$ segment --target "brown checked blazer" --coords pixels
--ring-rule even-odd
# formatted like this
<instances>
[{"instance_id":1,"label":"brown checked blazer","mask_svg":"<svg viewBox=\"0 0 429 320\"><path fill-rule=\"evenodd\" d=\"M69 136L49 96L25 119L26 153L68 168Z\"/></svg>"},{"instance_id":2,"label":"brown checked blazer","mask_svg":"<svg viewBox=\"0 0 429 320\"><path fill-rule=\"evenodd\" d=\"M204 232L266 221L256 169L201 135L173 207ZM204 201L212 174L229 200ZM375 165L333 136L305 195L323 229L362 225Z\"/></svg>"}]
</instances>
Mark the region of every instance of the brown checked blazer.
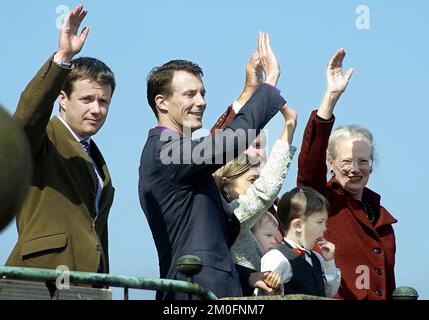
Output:
<instances>
[{"instance_id":1,"label":"brown checked blazer","mask_svg":"<svg viewBox=\"0 0 429 320\"><path fill-rule=\"evenodd\" d=\"M107 218L113 201L114 191L107 166L97 146L91 140L91 154L104 176L104 183L99 208L99 214L95 216L95 185L96 173L89 157L80 144L57 117L50 119L54 104L70 70L58 67L51 57L37 73L22 94L14 118L23 128L30 142L34 164L34 174L23 205L17 215L18 241L6 263L9 266L16 266L46 268L55 268L60 265L66 265L71 270L97 272L101 258L103 269L98 271L109 272Z\"/></svg>"}]
</instances>

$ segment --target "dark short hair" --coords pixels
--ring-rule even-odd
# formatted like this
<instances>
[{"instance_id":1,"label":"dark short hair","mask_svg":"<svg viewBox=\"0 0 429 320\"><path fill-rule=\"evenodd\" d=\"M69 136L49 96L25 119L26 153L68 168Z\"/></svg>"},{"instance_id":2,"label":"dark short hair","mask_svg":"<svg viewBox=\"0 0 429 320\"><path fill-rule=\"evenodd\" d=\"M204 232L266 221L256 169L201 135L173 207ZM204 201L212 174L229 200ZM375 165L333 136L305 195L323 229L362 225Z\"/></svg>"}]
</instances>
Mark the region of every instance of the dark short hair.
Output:
<instances>
[{"instance_id":1,"label":"dark short hair","mask_svg":"<svg viewBox=\"0 0 429 320\"><path fill-rule=\"evenodd\" d=\"M315 213L325 211L325 210L329 213L330 209L330 205L327 199L321 194L315 190L309 187L301 186L303 187L297 187L284 194L279 202L278 211L279 220L283 225L286 231L289 229L291 221L295 219L305 219Z\"/></svg>"},{"instance_id":2,"label":"dark short hair","mask_svg":"<svg viewBox=\"0 0 429 320\"><path fill-rule=\"evenodd\" d=\"M158 116L156 106L155 97L160 94L164 95L168 97L172 94L171 85L175 70L176 71L185 71L190 73L196 76L202 77L203 73L202 69L196 64L192 62L185 60L172 60L160 66L156 67L152 69L149 73L147 77L147 99L150 106L157 118Z\"/></svg>"},{"instance_id":3,"label":"dark short hair","mask_svg":"<svg viewBox=\"0 0 429 320\"><path fill-rule=\"evenodd\" d=\"M87 79L91 81L94 81L102 85L110 85L112 90L112 96L116 86L115 78L113 73L109 67L105 63L95 58L85 57L81 57L73 60L72 62L74 66L67 78L63 86L63 90L69 97L73 91L73 82L83 79Z\"/></svg>"}]
</instances>

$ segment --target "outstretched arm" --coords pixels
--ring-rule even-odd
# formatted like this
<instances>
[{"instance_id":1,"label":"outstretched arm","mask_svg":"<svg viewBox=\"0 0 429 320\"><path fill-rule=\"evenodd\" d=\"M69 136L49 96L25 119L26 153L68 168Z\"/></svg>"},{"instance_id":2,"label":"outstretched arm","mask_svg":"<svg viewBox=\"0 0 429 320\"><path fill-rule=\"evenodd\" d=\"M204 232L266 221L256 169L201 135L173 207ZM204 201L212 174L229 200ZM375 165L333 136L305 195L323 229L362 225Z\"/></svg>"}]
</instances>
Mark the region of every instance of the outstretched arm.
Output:
<instances>
[{"instance_id":1,"label":"outstretched arm","mask_svg":"<svg viewBox=\"0 0 429 320\"><path fill-rule=\"evenodd\" d=\"M278 141L275 144L268 160L261 170L260 175L239 198L232 201L230 205L241 224L240 232L234 244L233 249L241 246L242 237L249 231L255 223L266 211L273 203L277 197L283 184L296 149L292 144L292 141L295 129L297 116L295 111L285 103L281 110L285 122L285 126Z\"/></svg>"},{"instance_id":2,"label":"outstretched arm","mask_svg":"<svg viewBox=\"0 0 429 320\"><path fill-rule=\"evenodd\" d=\"M349 69L344 76L343 74L342 63L345 57L345 53L344 49L340 49L333 55L328 64L326 75L327 79L327 89L322 102L317 112L313 111L305 129L298 161L298 171L297 184L312 187L326 196L326 175L327 171L326 162L326 151L328 144L329 138L334 122L333 110L339 98L346 88L353 73L353 69Z\"/></svg>"},{"instance_id":3,"label":"outstretched arm","mask_svg":"<svg viewBox=\"0 0 429 320\"><path fill-rule=\"evenodd\" d=\"M342 64L346 54L344 49L339 49L332 57L329 62L326 73L327 81L327 89L321 104L316 114L323 119L328 120L332 118L334 108L338 100L343 92L344 92L353 73L353 69L348 69L344 76Z\"/></svg>"},{"instance_id":4,"label":"outstretched arm","mask_svg":"<svg viewBox=\"0 0 429 320\"><path fill-rule=\"evenodd\" d=\"M25 131L32 149L33 154L38 153L41 147L45 137L45 130L50 118L54 104L64 84L71 69L61 68L54 64L52 56L43 66L27 86L21 96L14 118L21 126ZM54 57L54 62L61 63L70 64L72 59L82 48L88 34L89 29L85 27L79 36L77 34L79 27L87 12L81 4L66 16L60 32L59 48Z\"/></svg>"}]
</instances>

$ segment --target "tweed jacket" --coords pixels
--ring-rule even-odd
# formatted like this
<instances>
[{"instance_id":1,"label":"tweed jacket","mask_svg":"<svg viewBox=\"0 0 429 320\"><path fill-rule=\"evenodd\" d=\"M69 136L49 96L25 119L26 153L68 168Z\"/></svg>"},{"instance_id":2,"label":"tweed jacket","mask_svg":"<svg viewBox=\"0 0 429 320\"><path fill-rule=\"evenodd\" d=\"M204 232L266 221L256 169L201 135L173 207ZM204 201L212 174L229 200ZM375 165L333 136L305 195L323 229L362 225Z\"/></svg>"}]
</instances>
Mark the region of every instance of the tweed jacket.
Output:
<instances>
[{"instance_id":1,"label":"tweed jacket","mask_svg":"<svg viewBox=\"0 0 429 320\"><path fill-rule=\"evenodd\" d=\"M108 272L108 241L107 218L113 201L114 191L107 166L96 144L91 139L91 154L104 176L104 183L97 216L95 212L95 184L96 174L90 158L77 140L58 118L50 118L54 104L70 70L58 67L51 57L34 77L22 94L14 118L23 128L30 143L34 165L34 174L23 204L17 215L18 240L6 264L12 266L47 268L55 268L60 265L65 265L71 270L93 272L101 271ZM103 269L98 270L101 258Z\"/></svg>"}]
</instances>

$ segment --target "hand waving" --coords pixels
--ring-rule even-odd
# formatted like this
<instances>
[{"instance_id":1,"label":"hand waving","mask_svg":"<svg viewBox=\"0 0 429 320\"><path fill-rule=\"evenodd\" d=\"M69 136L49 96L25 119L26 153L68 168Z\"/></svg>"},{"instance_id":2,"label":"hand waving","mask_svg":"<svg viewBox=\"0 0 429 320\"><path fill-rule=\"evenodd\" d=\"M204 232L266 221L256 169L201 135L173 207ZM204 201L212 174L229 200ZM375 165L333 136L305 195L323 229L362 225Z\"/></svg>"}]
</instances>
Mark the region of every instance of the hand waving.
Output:
<instances>
[{"instance_id":1,"label":"hand waving","mask_svg":"<svg viewBox=\"0 0 429 320\"><path fill-rule=\"evenodd\" d=\"M343 48L341 48L334 54L328 64L327 71L327 91L331 93L337 94L341 94L346 88L351 77L353 73L353 69L349 68L343 77L343 72L342 63L344 58L346 54Z\"/></svg>"},{"instance_id":2,"label":"hand waving","mask_svg":"<svg viewBox=\"0 0 429 320\"><path fill-rule=\"evenodd\" d=\"M79 36L78 31L81 23L87 14L87 10L83 8L82 3L66 15L63 22L60 33L59 48L55 56L56 60L57 61L66 63L70 63L74 56L80 52L84 44L86 39L89 32L89 28L85 26Z\"/></svg>"},{"instance_id":3,"label":"hand waving","mask_svg":"<svg viewBox=\"0 0 429 320\"><path fill-rule=\"evenodd\" d=\"M259 86L262 82L262 72L260 64L260 60L258 51L256 50L252 55L249 60L246 66L246 78L245 87L244 91L248 90L254 92Z\"/></svg>"},{"instance_id":4,"label":"hand waving","mask_svg":"<svg viewBox=\"0 0 429 320\"><path fill-rule=\"evenodd\" d=\"M258 49L259 57L261 61L261 65L263 70L265 74L265 80L264 82L274 86L276 86L279 77L281 72L276 56L274 54L270 45L270 39L268 34L260 31L258 41Z\"/></svg>"}]
</instances>

